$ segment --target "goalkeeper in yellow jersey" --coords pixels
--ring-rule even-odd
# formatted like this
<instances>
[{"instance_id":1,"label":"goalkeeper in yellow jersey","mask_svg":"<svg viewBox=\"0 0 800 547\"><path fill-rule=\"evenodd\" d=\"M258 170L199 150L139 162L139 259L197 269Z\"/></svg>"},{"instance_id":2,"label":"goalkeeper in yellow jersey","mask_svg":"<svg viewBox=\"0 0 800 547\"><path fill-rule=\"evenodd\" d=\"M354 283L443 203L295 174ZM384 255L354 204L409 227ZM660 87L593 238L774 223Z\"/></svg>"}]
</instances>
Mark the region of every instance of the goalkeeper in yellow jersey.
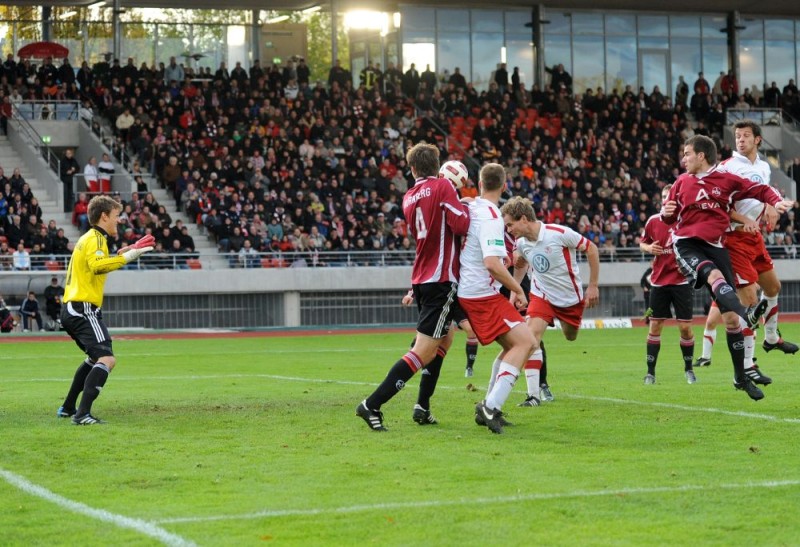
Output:
<instances>
[{"instance_id":1,"label":"goalkeeper in yellow jersey","mask_svg":"<svg viewBox=\"0 0 800 547\"><path fill-rule=\"evenodd\" d=\"M109 256L107 237L116 236L121 204L109 196L101 195L93 198L88 205L88 218L91 228L77 241L68 268L61 317L62 326L87 356L76 371L69 391L56 416L62 418L71 418L74 425L91 425L105 423L91 415L92 404L99 394L116 362L112 348L112 342L107 328L103 322L101 313L106 275L136 260L143 254L153 249L155 239L149 234L132 245L120 249L117 256ZM77 397L83 391L80 404L76 409Z\"/></svg>"}]
</instances>

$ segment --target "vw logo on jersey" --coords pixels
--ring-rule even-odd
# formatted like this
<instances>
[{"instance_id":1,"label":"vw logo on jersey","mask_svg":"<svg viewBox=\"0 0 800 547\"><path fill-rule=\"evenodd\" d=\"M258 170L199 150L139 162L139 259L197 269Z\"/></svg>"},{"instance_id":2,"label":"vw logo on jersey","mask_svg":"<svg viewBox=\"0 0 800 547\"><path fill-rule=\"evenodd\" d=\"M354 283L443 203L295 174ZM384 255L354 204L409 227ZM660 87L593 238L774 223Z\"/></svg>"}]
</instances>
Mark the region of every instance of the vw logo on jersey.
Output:
<instances>
[{"instance_id":1,"label":"vw logo on jersey","mask_svg":"<svg viewBox=\"0 0 800 547\"><path fill-rule=\"evenodd\" d=\"M752 182L760 184L765 184L765 182L761 176L757 173L751 173L748 178L752 181Z\"/></svg>"},{"instance_id":2,"label":"vw logo on jersey","mask_svg":"<svg viewBox=\"0 0 800 547\"><path fill-rule=\"evenodd\" d=\"M538 254L533 257L533 262L532 264L535 270L540 273L544 273L548 271L550 267L550 263L547 257L540 254Z\"/></svg>"}]
</instances>

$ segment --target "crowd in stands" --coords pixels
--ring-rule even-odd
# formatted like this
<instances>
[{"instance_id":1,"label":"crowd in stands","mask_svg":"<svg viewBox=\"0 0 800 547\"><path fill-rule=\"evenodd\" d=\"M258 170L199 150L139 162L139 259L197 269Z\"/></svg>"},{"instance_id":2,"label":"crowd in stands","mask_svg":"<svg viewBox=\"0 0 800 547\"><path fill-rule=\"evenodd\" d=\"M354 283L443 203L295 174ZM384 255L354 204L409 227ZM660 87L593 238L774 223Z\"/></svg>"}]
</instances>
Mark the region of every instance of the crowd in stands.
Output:
<instances>
[{"instance_id":1,"label":"crowd in stands","mask_svg":"<svg viewBox=\"0 0 800 547\"><path fill-rule=\"evenodd\" d=\"M28 183L23 178L19 168L15 168L9 177L0 166L0 271L46 270L46 262L58 255L67 255L71 253L72 245L64 234L64 230L58 226L55 220L51 220L45 225L42 210Z\"/></svg>"},{"instance_id":2,"label":"crowd in stands","mask_svg":"<svg viewBox=\"0 0 800 547\"><path fill-rule=\"evenodd\" d=\"M711 86L700 73L691 89L681 76L674 98L658 89L591 89L575 94L572 79L563 66L551 67L549 85L527 89L516 70L499 65L487 90L479 91L456 69L442 76L432 71L368 65L354 87L352 75L337 61L324 82L301 61L261 68L257 60L248 71L238 63L229 71L223 62L215 72L204 68L199 75L171 60L156 67L104 62L90 68L84 63L74 81L60 81L61 69L41 67L31 85L22 77L23 97L47 94L47 82L57 82L65 97L75 95L95 114L105 117L115 129L119 147L126 147L145 171L153 172L181 210L206 230L223 252L236 253L239 266L255 263L246 257L255 252L277 253L414 249L400 205L404 193L413 180L404 158L405 149L422 140L439 145L442 159L462 159L474 179L482 162L497 161L508 168L509 194L531 197L542 220L569 225L596 243L605 257L638 253L638 236L647 217L660 209L660 188L677 178L680 143L696 133L720 138L728 107L782 106L788 113L799 113L797 89L792 81L780 90L775 83L765 90L746 89L740 93L733 74L722 74ZM123 212L127 225L120 244L150 231L159 238L164 253L192 254L195 246L143 188ZM783 216L767 242L793 249L796 242L796 208ZM474 196L478 191L471 182L461 192ZM731 156L730 147L720 146L722 159Z\"/></svg>"}]
</instances>

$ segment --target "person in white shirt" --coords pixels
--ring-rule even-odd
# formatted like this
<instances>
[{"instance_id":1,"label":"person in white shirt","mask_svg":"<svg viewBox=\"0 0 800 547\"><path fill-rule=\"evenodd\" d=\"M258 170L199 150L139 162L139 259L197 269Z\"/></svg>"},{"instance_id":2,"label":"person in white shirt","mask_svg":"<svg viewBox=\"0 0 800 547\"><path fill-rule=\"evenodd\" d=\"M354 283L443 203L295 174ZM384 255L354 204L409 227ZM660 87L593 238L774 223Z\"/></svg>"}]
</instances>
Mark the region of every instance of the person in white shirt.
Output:
<instances>
[{"instance_id":1,"label":"person in white shirt","mask_svg":"<svg viewBox=\"0 0 800 547\"><path fill-rule=\"evenodd\" d=\"M768 303L765 315L765 340L762 348L768 352L776 348L786 354L795 354L799 349L797 345L782 338L778 329L778 300L781 284L776 274L773 262L766 249L760 230L760 221L772 228L776 225L779 215L773 206L751 199L744 199L735 202L731 217L731 228L725 239L725 247L728 251L737 282L737 293L743 305L750 306L758 302L757 290L760 286ZM737 122L734 127L736 149L732 157L719 163L715 170L734 174L760 184L769 185L771 172L770 164L758 156L758 148L762 140L760 127L754 121L745 119ZM716 338L716 326L722 323L722 316L717 306L712 304L707 318L703 339L703 353L693 366L710 366L712 348ZM773 380L762 373L754 361L755 335L753 330L743 325L743 332L745 339L745 373L753 382L763 385L769 385Z\"/></svg>"},{"instance_id":2,"label":"person in white shirt","mask_svg":"<svg viewBox=\"0 0 800 547\"><path fill-rule=\"evenodd\" d=\"M466 314L479 341L484 346L496 340L503 348L494 361L490 388L485 400L476 405L475 421L480 425L485 425L494 433L502 433L504 425L510 425L503 416L502 407L510 394L523 366L532 350L534 341L518 310L527 307L527 298L523 289L508 271L506 262L508 258L504 238L504 226L498 204L505 185L506 176L503 166L490 162L481 169L479 181L480 197L469 203L470 225L461 254L460 281L458 287L459 303ZM500 294L499 289L501 285L510 291L511 296L508 300Z\"/></svg>"},{"instance_id":3,"label":"person in white shirt","mask_svg":"<svg viewBox=\"0 0 800 547\"><path fill-rule=\"evenodd\" d=\"M98 163L97 168L99 173L100 183L100 191L107 193L111 193L111 183L114 172L114 165L110 159L109 154L103 153L102 160Z\"/></svg>"},{"instance_id":4,"label":"person in white shirt","mask_svg":"<svg viewBox=\"0 0 800 547\"><path fill-rule=\"evenodd\" d=\"M96 157L92 156L89 160L84 169L84 178L87 190L90 193L96 193L100 191L99 174Z\"/></svg>"},{"instance_id":5,"label":"person in white shirt","mask_svg":"<svg viewBox=\"0 0 800 547\"><path fill-rule=\"evenodd\" d=\"M527 385L527 399L518 406L539 406L541 400L539 375L542 365L541 341L546 328L558 319L565 338L573 342L577 337L585 307L594 307L599 301L598 285L600 264L598 250L595 244L568 227L555 224L546 224L537 220L531 201L520 197L513 197L501 209L506 228L511 235L516 238L514 254L514 278L519 281L529 272L531 280L530 301L527 310L527 323L534 340L534 348L525 365L525 373ZM589 285L584 293L576 256L576 250L584 252L588 260L590 271Z\"/></svg>"},{"instance_id":6,"label":"person in white shirt","mask_svg":"<svg viewBox=\"0 0 800 547\"><path fill-rule=\"evenodd\" d=\"M31 262L30 255L26 249L21 241L17 246L17 250L12 254L13 258L13 269L19 271L27 271L31 269Z\"/></svg>"}]
</instances>

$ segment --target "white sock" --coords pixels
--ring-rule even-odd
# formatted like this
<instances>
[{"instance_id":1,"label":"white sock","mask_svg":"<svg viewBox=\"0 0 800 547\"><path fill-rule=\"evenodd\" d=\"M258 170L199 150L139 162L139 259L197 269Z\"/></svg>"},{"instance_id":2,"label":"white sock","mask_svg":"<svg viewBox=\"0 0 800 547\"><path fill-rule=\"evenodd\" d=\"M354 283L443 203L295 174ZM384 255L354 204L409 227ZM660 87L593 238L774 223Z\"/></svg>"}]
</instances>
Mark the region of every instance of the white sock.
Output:
<instances>
[{"instance_id":1,"label":"white sock","mask_svg":"<svg viewBox=\"0 0 800 547\"><path fill-rule=\"evenodd\" d=\"M540 372L542 365L542 351L539 349L532 353L529 358L524 367L525 376L527 387L527 395L541 399L540 394Z\"/></svg>"},{"instance_id":2,"label":"white sock","mask_svg":"<svg viewBox=\"0 0 800 547\"><path fill-rule=\"evenodd\" d=\"M752 330L748 328L749 329L743 329L742 333L744 337L744 369L751 369L754 365L753 359L754 355L755 343L755 337Z\"/></svg>"},{"instance_id":3,"label":"white sock","mask_svg":"<svg viewBox=\"0 0 800 547\"><path fill-rule=\"evenodd\" d=\"M771 344L775 344L779 342L778 327L778 297L777 295L773 297L766 297L768 307L764 316L765 320L764 328L766 341Z\"/></svg>"},{"instance_id":4,"label":"white sock","mask_svg":"<svg viewBox=\"0 0 800 547\"><path fill-rule=\"evenodd\" d=\"M487 396L486 401L486 405L489 409L500 410L510 394L517 379L519 374L519 369L504 361L500 365L498 374L491 391Z\"/></svg>"},{"instance_id":5,"label":"white sock","mask_svg":"<svg viewBox=\"0 0 800 547\"><path fill-rule=\"evenodd\" d=\"M716 340L716 328L710 330L704 329L703 338L702 359L711 359L712 352L713 346Z\"/></svg>"},{"instance_id":6,"label":"white sock","mask_svg":"<svg viewBox=\"0 0 800 547\"><path fill-rule=\"evenodd\" d=\"M502 361L499 356L493 362L491 374L487 391L487 397L492 390L494 386L496 378L499 373L500 367Z\"/></svg>"}]
</instances>

